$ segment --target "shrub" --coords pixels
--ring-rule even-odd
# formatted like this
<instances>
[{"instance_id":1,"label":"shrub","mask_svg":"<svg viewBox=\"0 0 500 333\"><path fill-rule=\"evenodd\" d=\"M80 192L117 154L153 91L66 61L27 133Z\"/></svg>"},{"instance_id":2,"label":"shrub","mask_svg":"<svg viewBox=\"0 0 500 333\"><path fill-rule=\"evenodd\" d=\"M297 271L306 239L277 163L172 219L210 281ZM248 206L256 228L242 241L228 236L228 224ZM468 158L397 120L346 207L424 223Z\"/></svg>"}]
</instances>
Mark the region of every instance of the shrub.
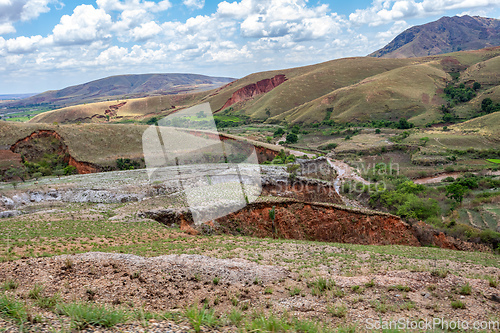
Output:
<instances>
[{"instance_id":1,"label":"shrub","mask_svg":"<svg viewBox=\"0 0 500 333\"><path fill-rule=\"evenodd\" d=\"M298 138L297 134L293 133L289 133L286 137L286 143L291 144L293 144L298 142Z\"/></svg>"},{"instance_id":2,"label":"shrub","mask_svg":"<svg viewBox=\"0 0 500 333\"><path fill-rule=\"evenodd\" d=\"M285 132L282 127L278 128L274 133L274 137L282 136Z\"/></svg>"}]
</instances>

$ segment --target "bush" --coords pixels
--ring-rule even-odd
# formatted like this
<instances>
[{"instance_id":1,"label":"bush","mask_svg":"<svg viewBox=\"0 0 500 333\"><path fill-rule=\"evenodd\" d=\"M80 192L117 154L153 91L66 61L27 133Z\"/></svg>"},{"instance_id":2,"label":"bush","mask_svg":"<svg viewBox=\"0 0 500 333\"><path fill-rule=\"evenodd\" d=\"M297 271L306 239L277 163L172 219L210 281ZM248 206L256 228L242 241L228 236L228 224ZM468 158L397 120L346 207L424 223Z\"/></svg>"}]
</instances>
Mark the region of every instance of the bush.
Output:
<instances>
[{"instance_id":1,"label":"bush","mask_svg":"<svg viewBox=\"0 0 500 333\"><path fill-rule=\"evenodd\" d=\"M298 142L298 138L297 134L293 133L289 133L286 137L286 143L291 144L293 144Z\"/></svg>"},{"instance_id":2,"label":"bush","mask_svg":"<svg viewBox=\"0 0 500 333\"><path fill-rule=\"evenodd\" d=\"M283 127L282 129L281 127L277 129L274 133L274 137L278 137L283 135L284 133L285 135L285 130L284 132Z\"/></svg>"},{"instance_id":3,"label":"bush","mask_svg":"<svg viewBox=\"0 0 500 333\"><path fill-rule=\"evenodd\" d=\"M409 129L414 127L414 124L408 122L407 119L403 118L401 118L398 123L397 128L400 129Z\"/></svg>"},{"instance_id":4,"label":"bush","mask_svg":"<svg viewBox=\"0 0 500 333\"><path fill-rule=\"evenodd\" d=\"M124 158L120 158L116 160L116 162L117 168L120 170L131 170L140 168L140 163L136 161L134 161L128 158L122 159Z\"/></svg>"}]
</instances>

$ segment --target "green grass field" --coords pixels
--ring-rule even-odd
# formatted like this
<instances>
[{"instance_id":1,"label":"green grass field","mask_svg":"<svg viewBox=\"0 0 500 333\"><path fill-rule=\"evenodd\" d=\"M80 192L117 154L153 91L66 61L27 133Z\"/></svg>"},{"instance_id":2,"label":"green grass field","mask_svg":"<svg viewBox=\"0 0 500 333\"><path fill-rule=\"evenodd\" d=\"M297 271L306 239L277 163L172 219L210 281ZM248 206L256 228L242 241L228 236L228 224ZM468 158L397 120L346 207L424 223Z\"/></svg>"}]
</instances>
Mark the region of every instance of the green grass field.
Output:
<instances>
[{"instance_id":1,"label":"green grass field","mask_svg":"<svg viewBox=\"0 0 500 333\"><path fill-rule=\"evenodd\" d=\"M500 159L488 159L487 161L492 163L499 164L500 164Z\"/></svg>"}]
</instances>

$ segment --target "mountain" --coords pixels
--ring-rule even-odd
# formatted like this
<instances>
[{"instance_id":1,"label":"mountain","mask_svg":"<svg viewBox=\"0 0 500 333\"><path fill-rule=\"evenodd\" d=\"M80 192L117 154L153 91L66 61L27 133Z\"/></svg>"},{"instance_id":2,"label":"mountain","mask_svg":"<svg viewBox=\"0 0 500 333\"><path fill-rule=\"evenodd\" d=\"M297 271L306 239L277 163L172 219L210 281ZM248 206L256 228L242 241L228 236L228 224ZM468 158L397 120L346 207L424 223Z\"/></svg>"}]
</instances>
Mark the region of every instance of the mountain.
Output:
<instances>
[{"instance_id":1,"label":"mountain","mask_svg":"<svg viewBox=\"0 0 500 333\"><path fill-rule=\"evenodd\" d=\"M448 53L457 51L476 50L500 45L500 20L475 16L473 17L465 15L466 16L443 17L439 20L422 25L409 28L400 34L386 46L381 49L370 54L371 57L388 58L401 58L420 57Z\"/></svg>"},{"instance_id":2,"label":"mountain","mask_svg":"<svg viewBox=\"0 0 500 333\"><path fill-rule=\"evenodd\" d=\"M152 97L78 105L42 113L31 119L30 123L113 122L131 120L145 120L154 117L163 117L177 110L201 103L209 102L213 111L220 119L231 122L249 122L283 124L319 123L325 120L333 120L337 122L367 122L381 120L397 121L403 117L418 125L441 121L443 114L439 107L446 103L443 90L446 86L459 76L456 84L463 83L469 86L474 82L481 83L481 88L474 99L456 107L457 116L464 116L479 109L482 99L489 95L495 102L500 102L500 47L471 51L464 51L434 56L400 59L390 59L363 57L338 59L310 66L255 73L216 89L204 92Z\"/></svg>"},{"instance_id":3,"label":"mountain","mask_svg":"<svg viewBox=\"0 0 500 333\"><path fill-rule=\"evenodd\" d=\"M65 88L61 90L49 91L24 99L12 103L7 106L23 106L41 104L45 104L57 107L61 107L107 100L111 99L134 98L155 95L167 95L191 92L204 91L217 88L235 80L234 78L214 77L192 74L143 74L139 75L125 75L113 76Z\"/></svg>"}]
</instances>

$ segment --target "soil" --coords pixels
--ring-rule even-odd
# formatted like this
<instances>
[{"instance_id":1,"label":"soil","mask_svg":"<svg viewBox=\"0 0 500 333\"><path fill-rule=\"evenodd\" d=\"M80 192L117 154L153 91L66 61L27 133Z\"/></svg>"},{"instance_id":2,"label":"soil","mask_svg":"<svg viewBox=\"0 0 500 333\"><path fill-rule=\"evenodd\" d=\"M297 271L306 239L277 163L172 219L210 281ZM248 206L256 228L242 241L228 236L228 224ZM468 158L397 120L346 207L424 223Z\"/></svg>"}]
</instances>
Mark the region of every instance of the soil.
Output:
<instances>
[{"instance_id":1,"label":"soil","mask_svg":"<svg viewBox=\"0 0 500 333\"><path fill-rule=\"evenodd\" d=\"M382 272L357 276L348 276L318 271L325 279L335 281L335 288L314 296L311 285L314 280L290 271L285 267L261 265L241 259L216 259L204 256L190 255L172 255L148 258L124 254L92 253L20 260L12 262L0 263L0 282L13 278L20 283L18 288L8 293L29 303L28 293L37 284L43 286L43 297L59 294L63 301L88 300L92 302L132 308L142 308L146 311L179 311L191 304L205 304L220 313L227 313L236 305L249 311L259 309L279 315L286 312L297 318L327 321L333 327L345 322L358 323L361 332L368 318L387 320L398 318L440 318L465 320L469 322L490 320L500 312L499 289L489 286L487 281L448 274L444 277L433 276L430 272L422 272L403 270ZM347 306L346 318L337 318L329 313L329 307L342 304ZM457 289L467 283L472 287L471 295L460 295ZM451 300L460 300L466 304L466 309L453 309L450 305ZM61 325L53 315L45 311L46 317L51 326ZM500 276L500 268L483 268L484 273ZM472 264L463 266L463 272L477 272L480 268ZM456 268L457 263L441 262L445 267ZM382 311L379 304L385 304L388 309ZM331 251L344 251L338 248L329 247ZM417 263L424 266L424 259ZM297 295L290 290L299 290Z\"/></svg>"}]
</instances>

